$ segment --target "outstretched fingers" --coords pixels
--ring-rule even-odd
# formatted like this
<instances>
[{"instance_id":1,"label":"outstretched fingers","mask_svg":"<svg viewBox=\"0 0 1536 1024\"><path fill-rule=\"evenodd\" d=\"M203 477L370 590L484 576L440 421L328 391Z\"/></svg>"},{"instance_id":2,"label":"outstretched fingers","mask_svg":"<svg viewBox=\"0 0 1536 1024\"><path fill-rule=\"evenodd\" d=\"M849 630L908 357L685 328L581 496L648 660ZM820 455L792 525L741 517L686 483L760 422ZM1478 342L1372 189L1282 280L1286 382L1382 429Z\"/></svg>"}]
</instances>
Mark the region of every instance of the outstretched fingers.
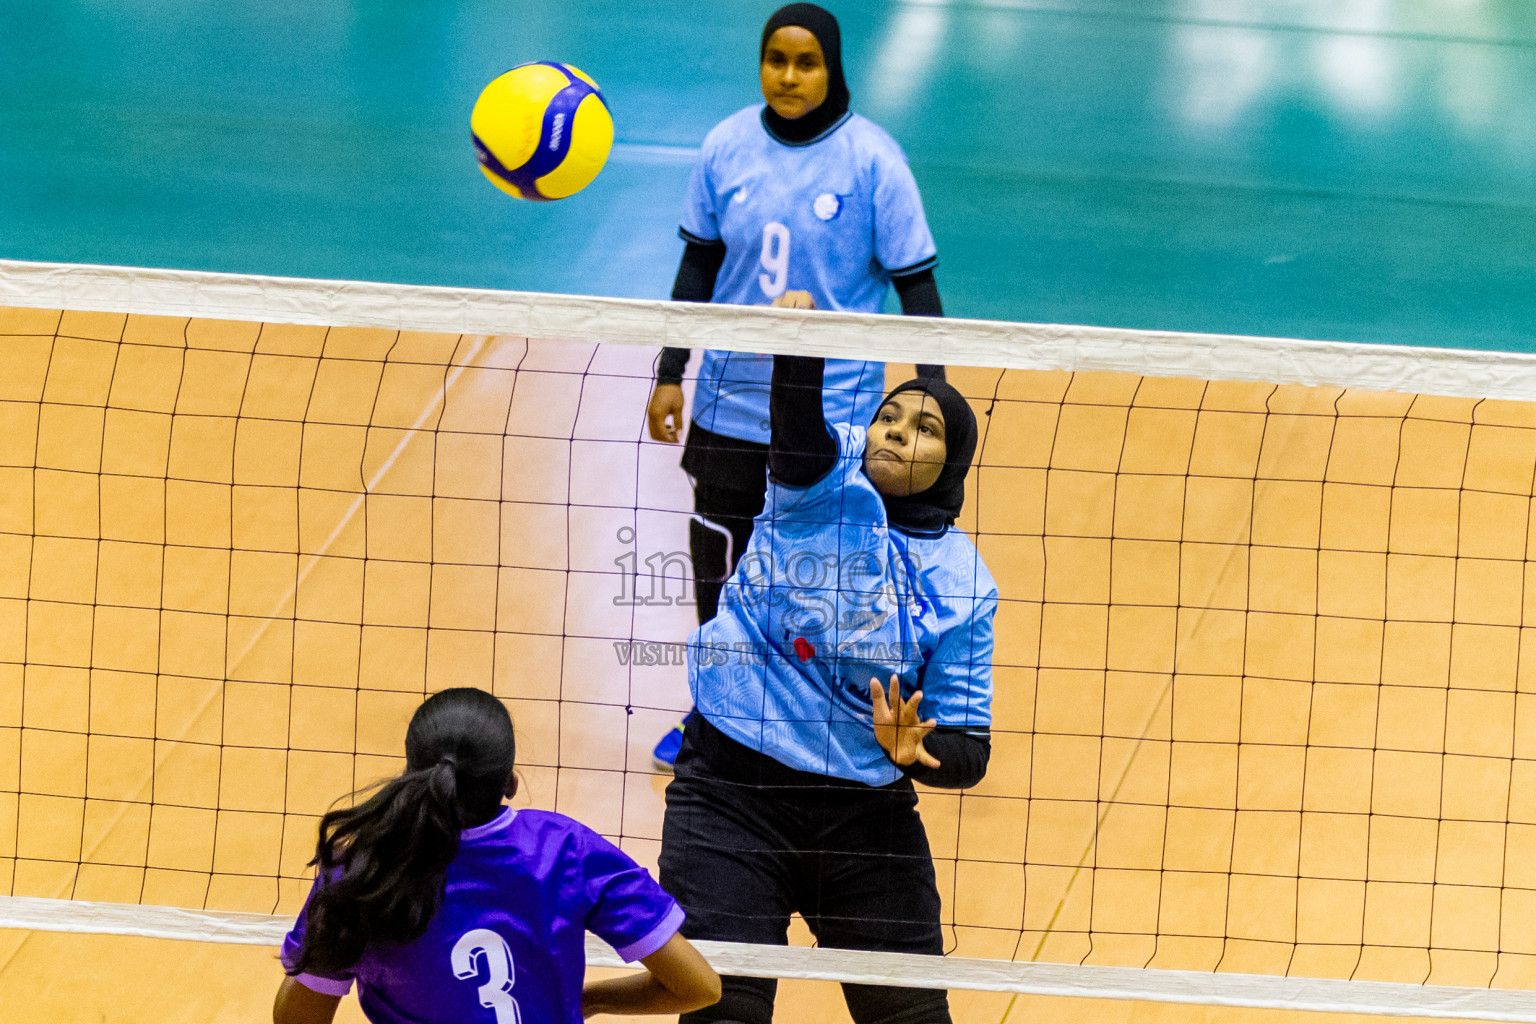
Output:
<instances>
[{"instance_id":1,"label":"outstretched fingers","mask_svg":"<svg viewBox=\"0 0 1536 1024\"><path fill-rule=\"evenodd\" d=\"M922 740L934 730L937 724L935 719L924 720L919 717L923 691L917 690L907 699L901 698L899 677L893 674L890 679L888 690L876 677L870 679L873 720L877 740L898 765L909 765L915 761L929 768L941 768L941 762L928 752Z\"/></svg>"},{"instance_id":2,"label":"outstretched fingers","mask_svg":"<svg viewBox=\"0 0 1536 1024\"><path fill-rule=\"evenodd\" d=\"M897 714L888 699L887 693L878 678L870 677L870 690L875 724L880 726L893 725L897 722Z\"/></svg>"},{"instance_id":3,"label":"outstretched fingers","mask_svg":"<svg viewBox=\"0 0 1536 1024\"><path fill-rule=\"evenodd\" d=\"M923 741L926 737L936 726L936 720L930 719L921 723L917 727L920 731L915 739L916 759L925 766L931 768L938 768L942 766L942 762L933 756L926 748Z\"/></svg>"},{"instance_id":4,"label":"outstretched fingers","mask_svg":"<svg viewBox=\"0 0 1536 1024\"><path fill-rule=\"evenodd\" d=\"M911 698L902 704L901 727L905 729L914 749L915 759L927 767L934 768L940 767L941 763L928 752L923 741L937 727L936 719L919 720L919 707L923 694L920 690L914 692Z\"/></svg>"}]
</instances>

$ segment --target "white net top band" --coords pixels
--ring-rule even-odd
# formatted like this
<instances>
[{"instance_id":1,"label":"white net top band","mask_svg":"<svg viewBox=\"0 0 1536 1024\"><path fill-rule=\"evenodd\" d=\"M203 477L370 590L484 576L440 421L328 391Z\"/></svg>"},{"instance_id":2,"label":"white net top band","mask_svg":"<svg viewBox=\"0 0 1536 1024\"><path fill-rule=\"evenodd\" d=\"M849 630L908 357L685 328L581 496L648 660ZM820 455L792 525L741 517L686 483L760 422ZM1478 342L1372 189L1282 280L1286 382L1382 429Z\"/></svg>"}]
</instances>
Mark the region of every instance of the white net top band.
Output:
<instances>
[{"instance_id":1,"label":"white net top band","mask_svg":"<svg viewBox=\"0 0 1536 1024\"><path fill-rule=\"evenodd\" d=\"M515 335L610 343L714 349L1017 369L1123 372L1141 375L1327 386L1487 399L1536 401L1536 357L1527 354L1058 325L765 309L744 317L742 307L485 290L0 260L0 304L24 307L483 335Z\"/></svg>"}]
</instances>

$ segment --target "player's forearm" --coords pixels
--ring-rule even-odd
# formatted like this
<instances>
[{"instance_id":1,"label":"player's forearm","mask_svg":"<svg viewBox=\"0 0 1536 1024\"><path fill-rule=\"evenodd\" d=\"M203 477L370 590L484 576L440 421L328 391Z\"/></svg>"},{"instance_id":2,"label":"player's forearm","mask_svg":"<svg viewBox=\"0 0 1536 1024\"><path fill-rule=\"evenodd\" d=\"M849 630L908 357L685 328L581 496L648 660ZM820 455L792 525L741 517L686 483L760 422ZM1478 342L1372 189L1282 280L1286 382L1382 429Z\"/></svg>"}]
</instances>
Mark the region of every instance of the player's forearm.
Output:
<instances>
[{"instance_id":1,"label":"player's forearm","mask_svg":"<svg viewBox=\"0 0 1536 1024\"><path fill-rule=\"evenodd\" d=\"M831 471L837 460L837 443L826 423L822 398L824 360L818 357L774 356L770 398L771 435L768 466L775 481L792 486L810 486Z\"/></svg>"},{"instance_id":2,"label":"player's forearm","mask_svg":"<svg viewBox=\"0 0 1536 1024\"><path fill-rule=\"evenodd\" d=\"M956 789L970 788L980 782L986 772L990 758L990 730L982 728L939 726L923 740L924 748L941 763L939 768L927 767L917 762L901 768L904 774L916 781L935 788Z\"/></svg>"},{"instance_id":3,"label":"player's forearm","mask_svg":"<svg viewBox=\"0 0 1536 1024\"><path fill-rule=\"evenodd\" d=\"M718 999L718 992L712 999L708 991L673 991L665 986L649 971L589 983L583 988L582 1005L584 1016L590 1016L599 1013L622 1015L685 1013L709 1005Z\"/></svg>"},{"instance_id":4,"label":"player's forearm","mask_svg":"<svg viewBox=\"0 0 1536 1024\"><path fill-rule=\"evenodd\" d=\"M659 386L665 384L681 385L691 351L685 348L665 347L662 351L657 363L656 382Z\"/></svg>"},{"instance_id":5,"label":"player's forearm","mask_svg":"<svg viewBox=\"0 0 1536 1024\"><path fill-rule=\"evenodd\" d=\"M600 1012L618 1014L683 1013L711 1005L719 1000L721 993L720 978L698 951L680 934L673 934L662 947L641 960L647 972L586 984L583 991L583 1011L587 1017Z\"/></svg>"},{"instance_id":6,"label":"player's forearm","mask_svg":"<svg viewBox=\"0 0 1536 1024\"><path fill-rule=\"evenodd\" d=\"M622 1015L653 1013L684 1012L686 1008L674 1008L668 1004L672 994L658 983L647 971L626 976L587 983L583 988L582 1005L584 1017L602 1013Z\"/></svg>"},{"instance_id":7,"label":"player's forearm","mask_svg":"<svg viewBox=\"0 0 1536 1024\"><path fill-rule=\"evenodd\" d=\"M910 275L897 277L893 280L900 302L902 314L912 316L943 317L943 307L932 268ZM916 367L917 377L924 379L946 380L944 365L918 363Z\"/></svg>"},{"instance_id":8,"label":"player's forearm","mask_svg":"<svg viewBox=\"0 0 1536 1024\"><path fill-rule=\"evenodd\" d=\"M715 285L726 251L724 244L687 241L671 294L673 301L709 302L712 298ZM663 350L657 366L656 380L658 384L681 384L689 356L689 349L668 347Z\"/></svg>"}]
</instances>

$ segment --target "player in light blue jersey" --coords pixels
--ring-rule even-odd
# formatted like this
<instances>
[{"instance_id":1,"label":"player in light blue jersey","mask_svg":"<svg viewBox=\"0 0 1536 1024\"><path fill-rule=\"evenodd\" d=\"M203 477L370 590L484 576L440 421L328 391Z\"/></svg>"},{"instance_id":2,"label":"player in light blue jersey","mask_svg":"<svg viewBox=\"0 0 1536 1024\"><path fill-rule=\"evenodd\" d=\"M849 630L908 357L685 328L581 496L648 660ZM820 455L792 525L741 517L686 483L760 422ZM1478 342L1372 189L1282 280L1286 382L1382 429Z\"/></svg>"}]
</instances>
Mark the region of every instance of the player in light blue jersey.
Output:
<instances>
[{"instance_id":1,"label":"player in light blue jersey","mask_svg":"<svg viewBox=\"0 0 1536 1024\"><path fill-rule=\"evenodd\" d=\"M912 782L958 789L981 781L990 757L993 631L998 589L970 539L954 528L978 436L967 400L945 382L917 379L891 391L868 427L828 424L821 409L822 360L781 355L773 360L769 494L746 553L725 587L719 614L689 637L688 668L695 705L667 792L659 877L689 915L682 929L689 938L783 944L791 914L800 913L823 947L934 954L944 952L935 873ZM844 985L848 1007L855 1024L948 1024L947 996L940 990ZM770 1024L775 992L772 980L725 977L721 1002L682 1021Z\"/></svg>"},{"instance_id":2,"label":"player in light blue jersey","mask_svg":"<svg viewBox=\"0 0 1536 1024\"><path fill-rule=\"evenodd\" d=\"M749 305L768 304L790 290L808 292L817 308L878 313L893 282L906 315L943 315L933 271L937 258L915 181L899 145L881 128L850 110L836 19L818 6L797 2L775 13L764 28L760 50L760 83L765 100L728 117L707 134L691 176L680 233L686 243L672 298ZM698 619L706 623L716 612L720 587L745 548L754 518L763 506L768 436L768 392L772 361L769 356L709 350L703 356L682 463L694 483L695 511L690 536ZM872 361L828 360L823 401L828 422L859 426L869 423L884 391L884 364ZM689 354L686 349L666 349L658 365L657 384L647 410L652 439L678 441L684 405L681 383ZM657 745L657 767L668 771L681 737L681 725ZM919 366L919 376L943 376L942 366Z\"/></svg>"},{"instance_id":3,"label":"player in light blue jersey","mask_svg":"<svg viewBox=\"0 0 1536 1024\"><path fill-rule=\"evenodd\" d=\"M455 688L436 693L417 709L406 732L406 770L356 807L332 811L322 818L316 856L317 880L280 953L287 974L274 1004L274 1024L331 1024L341 998L356 985L363 1014L374 1024L576 1024L594 1013L675 1013L704 1006L718 998L720 982L706 962L678 932L684 913L638 864L603 838L561 814L503 807L502 797L515 793L513 725L500 700L479 689ZM641 961L647 971L583 985L587 929L609 942L626 962Z\"/></svg>"}]
</instances>

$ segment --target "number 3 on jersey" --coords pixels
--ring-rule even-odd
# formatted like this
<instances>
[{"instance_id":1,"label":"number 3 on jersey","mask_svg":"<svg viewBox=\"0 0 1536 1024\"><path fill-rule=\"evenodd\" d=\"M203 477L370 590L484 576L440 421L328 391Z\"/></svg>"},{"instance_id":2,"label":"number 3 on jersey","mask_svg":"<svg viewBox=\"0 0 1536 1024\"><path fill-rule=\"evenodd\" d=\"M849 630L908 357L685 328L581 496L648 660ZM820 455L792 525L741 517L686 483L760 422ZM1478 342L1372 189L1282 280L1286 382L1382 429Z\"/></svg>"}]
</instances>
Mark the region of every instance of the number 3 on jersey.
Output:
<instances>
[{"instance_id":1,"label":"number 3 on jersey","mask_svg":"<svg viewBox=\"0 0 1536 1024\"><path fill-rule=\"evenodd\" d=\"M488 929L474 929L465 933L456 943L451 952L451 966L456 977L462 980L473 980L478 976L477 955L483 955L488 979L477 989L480 1004L495 1011L496 1024L521 1024L518 1004L510 993L513 986L513 961L510 949L504 939L496 932Z\"/></svg>"},{"instance_id":2,"label":"number 3 on jersey","mask_svg":"<svg viewBox=\"0 0 1536 1024\"><path fill-rule=\"evenodd\" d=\"M776 299L787 290L787 275L790 257L790 232L787 226L778 222L769 222L764 225L760 262L767 273L759 273L760 286L767 299Z\"/></svg>"}]
</instances>

